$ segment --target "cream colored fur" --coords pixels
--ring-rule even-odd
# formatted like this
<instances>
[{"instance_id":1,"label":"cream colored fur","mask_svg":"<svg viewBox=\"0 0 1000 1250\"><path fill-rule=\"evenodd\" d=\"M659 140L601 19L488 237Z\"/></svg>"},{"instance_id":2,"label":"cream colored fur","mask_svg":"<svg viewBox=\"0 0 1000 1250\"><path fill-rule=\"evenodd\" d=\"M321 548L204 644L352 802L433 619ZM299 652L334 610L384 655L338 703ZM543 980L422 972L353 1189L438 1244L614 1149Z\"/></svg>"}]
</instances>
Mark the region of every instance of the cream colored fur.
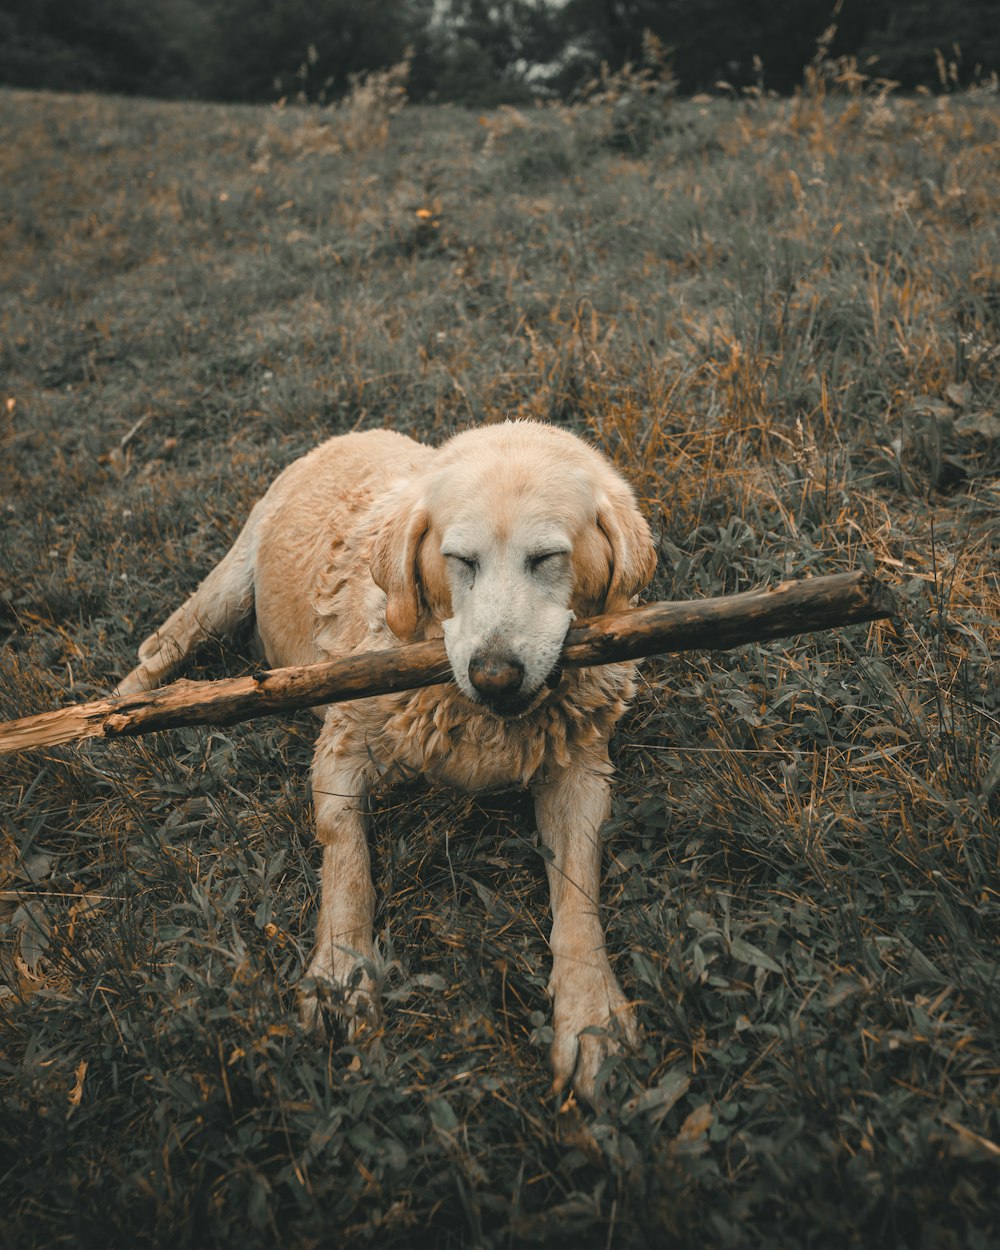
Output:
<instances>
[{"instance_id":1,"label":"cream colored fur","mask_svg":"<svg viewBox=\"0 0 1000 1250\"><path fill-rule=\"evenodd\" d=\"M420 773L432 781L473 790L504 785L531 786L550 884L554 1085L593 1100L598 1069L609 1050L636 1039L634 1016L610 968L599 913L600 829L610 807L608 740L633 691L633 666L613 665L560 674L556 662L572 617L624 608L651 577L656 563L650 536L629 488L604 457L565 430L519 421L469 430L434 450L388 430L333 438L285 469L254 509L231 550L189 599L139 649L140 664L118 685L122 693L152 688L169 677L196 645L252 614L269 664L297 665L443 635L455 684L325 707L312 770L316 831L323 850L321 901L316 946L300 1002L306 1025L324 1028L323 1002L340 1001L357 1026L377 1013L372 978L374 897L367 842L365 798L393 775ZM475 663L486 658L518 689L496 696L474 684Z\"/></svg>"}]
</instances>

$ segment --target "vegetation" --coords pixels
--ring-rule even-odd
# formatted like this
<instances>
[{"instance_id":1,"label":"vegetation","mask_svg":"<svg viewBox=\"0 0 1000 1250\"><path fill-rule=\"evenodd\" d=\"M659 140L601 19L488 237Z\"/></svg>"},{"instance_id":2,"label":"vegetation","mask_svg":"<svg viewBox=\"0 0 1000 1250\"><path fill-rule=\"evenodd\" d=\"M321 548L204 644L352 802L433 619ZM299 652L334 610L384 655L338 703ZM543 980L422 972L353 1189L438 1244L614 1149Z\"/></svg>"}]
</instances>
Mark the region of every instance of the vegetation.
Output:
<instances>
[{"instance_id":1,"label":"vegetation","mask_svg":"<svg viewBox=\"0 0 1000 1250\"><path fill-rule=\"evenodd\" d=\"M317 876L306 779L315 725L309 713L212 732L190 730L5 760L0 847L0 1228L4 1247L417 1246L984 1247L1000 1239L999 551L1000 123L994 98L974 93L902 100L817 63L797 98L672 101L652 82L607 78L577 106L474 113L399 106L398 77L369 81L335 110L274 110L0 92L2 511L0 515L0 718L98 695L129 667L137 643L219 558L273 473L324 436L383 424L436 441L462 425L523 415L566 424L604 446L636 484L662 554L652 597L688 598L864 566L897 583L904 611L898 622L650 663L614 747L618 776L606 850L606 914L613 957L645 1030L639 1053L607 1063L605 1108L594 1116L550 1099L545 877L525 796L454 797L416 788L382 803L372 825L387 1010L384 1031L370 1049L303 1037L293 1007L314 920ZM218 677L253 664L251 639L207 650L188 675Z\"/></svg>"}]
</instances>

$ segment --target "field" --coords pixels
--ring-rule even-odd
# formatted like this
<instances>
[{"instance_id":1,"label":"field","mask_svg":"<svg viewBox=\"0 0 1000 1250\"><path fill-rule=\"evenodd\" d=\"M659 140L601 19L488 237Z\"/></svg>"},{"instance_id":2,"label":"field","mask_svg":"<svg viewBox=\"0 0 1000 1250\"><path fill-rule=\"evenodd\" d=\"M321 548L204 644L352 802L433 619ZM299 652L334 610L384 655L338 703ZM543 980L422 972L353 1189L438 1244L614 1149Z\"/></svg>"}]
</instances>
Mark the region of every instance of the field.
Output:
<instances>
[{"instance_id":1,"label":"field","mask_svg":"<svg viewBox=\"0 0 1000 1250\"><path fill-rule=\"evenodd\" d=\"M458 797L415 787L381 802L372 825L387 1019L374 1046L316 1045L298 1029L293 990L308 958L317 884L307 776L315 725L309 712L218 731L186 730L4 759L0 834L0 1244L21 1247L406 1246L991 1247L1000 1241L1000 112L989 94L901 98L813 77L798 98L663 101L621 88L574 107L490 113L408 107L375 90L327 113L0 92L0 719L100 695L130 667L137 644L218 560L273 473L328 434L383 424L433 441L467 425L521 415L567 425L603 446L635 484L660 546L652 598L700 598L793 577L868 568L897 587L899 619L725 652L669 656L643 664L639 695L612 745L618 774L605 851L605 914L613 960L644 1028L639 1053L608 1063L603 1110L557 1105L548 1090L547 888L525 795ZM205 649L187 676L239 674L255 663L250 635Z\"/></svg>"}]
</instances>

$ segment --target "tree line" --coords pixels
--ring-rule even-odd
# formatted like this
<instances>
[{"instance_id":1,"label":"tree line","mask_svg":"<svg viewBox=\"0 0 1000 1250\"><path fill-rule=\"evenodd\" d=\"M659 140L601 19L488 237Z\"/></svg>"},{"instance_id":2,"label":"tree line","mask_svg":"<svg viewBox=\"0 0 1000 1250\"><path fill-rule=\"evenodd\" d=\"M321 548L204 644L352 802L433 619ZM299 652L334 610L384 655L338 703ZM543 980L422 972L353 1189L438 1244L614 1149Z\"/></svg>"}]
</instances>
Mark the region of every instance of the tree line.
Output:
<instances>
[{"instance_id":1,"label":"tree line","mask_svg":"<svg viewBox=\"0 0 1000 1250\"><path fill-rule=\"evenodd\" d=\"M1000 68L1000 27L995 0L157 0L0 0L0 82L9 86L252 102L299 96L318 101L333 100L348 89L353 76L410 59L409 94L413 99L458 101L480 106L524 100L537 94L571 97L606 64L612 70L642 61L644 32L650 31L670 53L672 71L681 93L709 90L722 80L737 90L751 85L786 93L797 85L824 32L837 28L826 47L830 57L855 56L864 73L897 81L903 88L963 84Z\"/></svg>"}]
</instances>

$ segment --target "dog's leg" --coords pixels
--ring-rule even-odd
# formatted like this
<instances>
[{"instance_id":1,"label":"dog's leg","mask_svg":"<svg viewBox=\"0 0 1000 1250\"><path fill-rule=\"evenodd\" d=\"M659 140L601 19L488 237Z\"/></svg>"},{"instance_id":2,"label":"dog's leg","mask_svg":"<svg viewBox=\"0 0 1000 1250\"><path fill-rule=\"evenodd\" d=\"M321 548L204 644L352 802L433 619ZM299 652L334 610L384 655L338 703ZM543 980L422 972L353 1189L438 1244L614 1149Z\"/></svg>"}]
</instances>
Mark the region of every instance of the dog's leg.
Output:
<instances>
[{"instance_id":1,"label":"dog's leg","mask_svg":"<svg viewBox=\"0 0 1000 1250\"><path fill-rule=\"evenodd\" d=\"M338 1007L348 1016L348 1035L353 1037L365 1023L373 1023L377 1009L374 987L369 971L373 956L374 893L368 847L366 808L369 760L348 749L349 730L340 723L334 710L329 711L313 760L312 782L317 838L324 848L321 875L321 899L316 946L307 974L319 984L300 994L300 1012L305 1027L322 1032L324 1025L322 982L329 982L338 988L327 1004L335 1013Z\"/></svg>"},{"instance_id":2,"label":"dog's leg","mask_svg":"<svg viewBox=\"0 0 1000 1250\"><path fill-rule=\"evenodd\" d=\"M141 644L138 653L140 664L117 684L117 693L125 695L153 689L169 678L196 647L211 637L228 635L252 612L254 603L254 559L256 520L255 509L230 551L207 576L193 595Z\"/></svg>"},{"instance_id":3,"label":"dog's leg","mask_svg":"<svg viewBox=\"0 0 1000 1250\"><path fill-rule=\"evenodd\" d=\"M580 762L551 773L535 787L536 819L541 840L551 854L546 861L553 920L550 941L553 963L548 989L553 1000L554 1038L551 1055L555 1091L561 1091L571 1079L576 1092L592 1105L595 1098L595 1081L603 1059L619 1046L620 1037L634 1046L638 1036L633 1013L609 965L599 907L601 851L600 828L610 811L609 766L605 757L596 768Z\"/></svg>"}]
</instances>

